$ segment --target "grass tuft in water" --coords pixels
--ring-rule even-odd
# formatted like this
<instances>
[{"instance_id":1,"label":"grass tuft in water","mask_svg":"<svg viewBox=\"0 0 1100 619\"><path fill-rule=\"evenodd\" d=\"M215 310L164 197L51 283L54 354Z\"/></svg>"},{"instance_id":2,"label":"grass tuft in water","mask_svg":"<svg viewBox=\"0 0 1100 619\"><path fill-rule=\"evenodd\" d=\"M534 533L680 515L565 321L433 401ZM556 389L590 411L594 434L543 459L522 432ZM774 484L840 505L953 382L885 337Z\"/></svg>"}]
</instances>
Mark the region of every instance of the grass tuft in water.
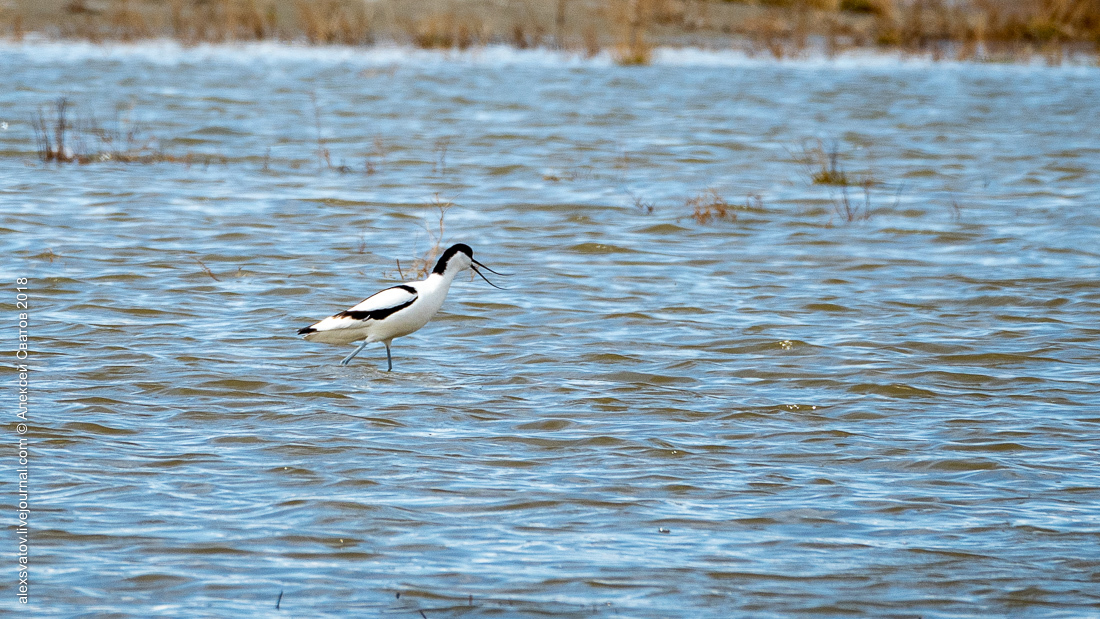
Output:
<instances>
[{"instance_id":1,"label":"grass tuft in water","mask_svg":"<svg viewBox=\"0 0 1100 619\"><path fill-rule=\"evenodd\" d=\"M798 159L807 167L811 179L814 184L834 185L845 186L852 184L840 161L840 150L839 143L834 140L827 145L820 140L802 143L802 152Z\"/></svg>"},{"instance_id":2,"label":"grass tuft in water","mask_svg":"<svg viewBox=\"0 0 1100 619\"><path fill-rule=\"evenodd\" d=\"M155 138L145 135L140 125L119 120L113 129L104 128L93 118L69 113L73 106L65 97L56 100L48 111L39 110L31 121L36 143L39 159L44 162L89 164L98 162L143 163L176 162L188 164L195 163L209 163L213 160L225 161L224 157L198 156L193 155L175 156L161 151Z\"/></svg>"},{"instance_id":3,"label":"grass tuft in water","mask_svg":"<svg viewBox=\"0 0 1100 619\"><path fill-rule=\"evenodd\" d=\"M762 198L758 195L749 195L744 204L737 205L731 204L714 188L708 188L699 194L685 201L686 206L692 208L691 216L697 223L704 224L714 221L737 221L737 211L746 212L761 212L765 210Z\"/></svg>"}]
</instances>

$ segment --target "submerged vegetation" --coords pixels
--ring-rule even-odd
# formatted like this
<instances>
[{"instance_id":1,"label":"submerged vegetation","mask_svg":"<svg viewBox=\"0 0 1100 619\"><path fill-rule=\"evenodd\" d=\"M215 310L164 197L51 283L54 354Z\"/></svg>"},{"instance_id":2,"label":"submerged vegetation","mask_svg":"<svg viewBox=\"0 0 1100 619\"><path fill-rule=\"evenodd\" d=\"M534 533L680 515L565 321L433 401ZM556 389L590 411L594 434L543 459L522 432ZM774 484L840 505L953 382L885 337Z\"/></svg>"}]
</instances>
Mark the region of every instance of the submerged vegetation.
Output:
<instances>
[{"instance_id":1,"label":"submerged vegetation","mask_svg":"<svg viewBox=\"0 0 1100 619\"><path fill-rule=\"evenodd\" d=\"M871 207L870 186L865 185L863 188L863 203L853 202L849 194L847 187L842 188L839 196L833 195L832 202L835 214L842 220L849 223L868 220L871 216Z\"/></svg>"},{"instance_id":2,"label":"submerged vegetation","mask_svg":"<svg viewBox=\"0 0 1100 619\"><path fill-rule=\"evenodd\" d=\"M763 200L760 195L749 195L743 204L730 204L716 188L709 188L686 200L685 206L692 209L691 217L698 223L703 224L722 221L737 221L737 211L748 212L765 212Z\"/></svg>"},{"instance_id":3,"label":"submerged vegetation","mask_svg":"<svg viewBox=\"0 0 1100 619\"><path fill-rule=\"evenodd\" d=\"M228 163L228 159L220 156L187 154L180 156L166 153L159 148L159 141L144 132L141 125L121 116L115 121L113 129L106 129L92 117L73 112L76 106L64 97L37 111L31 120L38 157L42 162L63 164L122 163ZM805 168L812 184L830 186L829 199L832 204L832 216L849 223L867 220L872 216L872 190L877 184L870 174L853 178L845 170L842 162L843 152L838 141L807 140L803 142L801 154L792 154L793 160ZM760 195L749 195L743 203L731 203L717 188L709 187L683 201L689 217L699 224L737 221L739 213L765 213L764 200ZM438 214L438 224L424 227L430 241L429 249L409 265L396 264L396 274L403 279L414 276L422 279L429 273L441 251L445 230L445 216L454 203L436 194L430 205ZM344 164L334 165L324 127L322 110L315 93L310 92L310 98L315 144L314 154L320 171L335 171L345 175L354 171ZM365 157L362 171L367 176L374 175L385 160L387 148L381 138L375 138L372 149ZM441 137L433 143L432 173L445 175L447 171L447 154L451 144L451 137ZM562 175L544 174L543 180L555 182L598 179L590 170L578 169ZM658 210L655 202L627 190L636 212L652 216ZM242 157L262 160L262 171L271 173L271 150L269 146L262 157ZM852 198L848 189L852 184L862 188L862 200ZM299 168L302 162L292 161L290 167ZM361 242L358 253L364 253L365 248ZM955 204L956 220L961 209ZM625 152L620 160L630 162Z\"/></svg>"},{"instance_id":4,"label":"submerged vegetation","mask_svg":"<svg viewBox=\"0 0 1100 619\"><path fill-rule=\"evenodd\" d=\"M31 120L39 159L44 162L89 164L99 162L134 163L178 162L187 164L206 163L216 160L224 162L224 158L189 154L177 157L160 150L158 141L144 132L141 125L131 119L117 118L113 128L103 127L94 117L71 112L73 105L63 96L46 109L40 109Z\"/></svg>"},{"instance_id":5,"label":"submerged vegetation","mask_svg":"<svg viewBox=\"0 0 1100 619\"><path fill-rule=\"evenodd\" d=\"M567 49L593 56L606 49L620 64L648 64L657 45L682 45L739 49L751 54L764 53L780 58L813 52L830 55L854 48L877 47L929 55L935 58L992 59L1041 54L1056 62L1067 54L1100 52L1100 0L588 0L557 0L542 2L470 0L459 2L432 0L57 0L17 0L0 5L0 35L19 39L31 31L45 36L96 41L172 38L186 44L265 40L299 41L311 44L370 45L382 41L428 48L460 49L489 44Z\"/></svg>"},{"instance_id":6,"label":"submerged vegetation","mask_svg":"<svg viewBox=\"0 0 1100 619\"><path fill-rule=\"evenodd\" d=\"M190 164L230 163L225 156L186 154L181 156L169 154L160 149L158 140L145 132L140 124L132 121L134 110L130 107L125 118L120 114L110 129L104 128L94 117L75 113L76 106L63 97L38 110L31 120L38 158L43 162L60 164L127 163L144 164L166 162ZM840 141L803 140L801 153L792 153L791 163L802 164L812 185L828 185L833 218L849 223L867 220L872 216L872 189L878 184L869 173L852 177L845 169ZM684 200L684 207L690 211L686 216L701 224L738 221L738 213L766 213L761 195L749 194L743 203L731 203L717 188L709 187ZM402 278L427 276L440 252L445 232L445 216L454 203L436 194L430 205L438 214L438 225L424 225L431 247L407 266L397 262L396 274ZM314 92L309 94L315 147L312 151L320 172L333 171L347 175L357 170L343 164L335 166L324 126L322 108ZM366 177L377 173L386 159L387 145L376 136L371 150L364 155L363 173ZM453 139L444 135L432 143L432 174L447 175L447 155ZM578 168L567 173L542 175L543 180L551 182L601 179L589 168ZM650 216L658 211L656 202L627 190L636 212ZM244 154L234 160L261 160L263 173L271 173L271 150L269 146L261 157ZM862 200L852 198L848 188L853 185L862 188ZM294 169L300 168L308 159L292 159L287 164ZM623 167L630 164L630 157L624 151L618 160ZM956 221L961 210L956 201L954 208ZM361 242L358 253L366 252Z\"/></svg>"},{"instance_id":7,"label":"submerged vegetation","mask_svg":"<svg viewBox=\"0 0 1100 619\"><path fill-rule=\"evenodd\" d=\"M872 196L874 183L868 180L860 184L862 191L862 200L856 200L851 197L847 186L841 186L839 193L831 193L830 198L835 216L845 223L850 223L869 220L876 210L872 207ZM893 210L897 209L904 186L899 186L894 197ZM957 213L958 208L956 203L955 208Z\"/></svg>"},{"instance_id":8,"label":"submerged vegetation","mask_svg":"<svg viewBox=\"0 0 1100 619\"><path fill-rule=\"evenodd\" d=\"M803 143L802 162L809 169L811 178L814 184L835 185L845 186L851 183L840 161L840 154L839 143L835 141L831 142L828 147L819 139L814 143Z\"/></svg>"}]
</instances>

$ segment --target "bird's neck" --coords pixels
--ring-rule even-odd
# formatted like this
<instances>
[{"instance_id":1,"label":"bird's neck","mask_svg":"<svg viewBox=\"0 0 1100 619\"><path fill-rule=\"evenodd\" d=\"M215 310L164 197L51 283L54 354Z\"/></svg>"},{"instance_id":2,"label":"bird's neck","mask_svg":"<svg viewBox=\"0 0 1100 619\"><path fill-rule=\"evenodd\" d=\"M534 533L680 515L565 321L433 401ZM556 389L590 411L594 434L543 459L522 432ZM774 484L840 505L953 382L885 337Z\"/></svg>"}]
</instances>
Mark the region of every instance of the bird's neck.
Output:
<instances>
[{"instance_id":1,"label":"bird's neck","mask_svg":"<svg viewBox=\"0 0 1100 619\"><path fill-rule=\"evenodd\" d=\"M457 272L447 270L443 274L435 273L430 274L423 282L425 287L432 290L442 288L443 290L447 290L455 278Z\"/></svg>"}]
</instances>

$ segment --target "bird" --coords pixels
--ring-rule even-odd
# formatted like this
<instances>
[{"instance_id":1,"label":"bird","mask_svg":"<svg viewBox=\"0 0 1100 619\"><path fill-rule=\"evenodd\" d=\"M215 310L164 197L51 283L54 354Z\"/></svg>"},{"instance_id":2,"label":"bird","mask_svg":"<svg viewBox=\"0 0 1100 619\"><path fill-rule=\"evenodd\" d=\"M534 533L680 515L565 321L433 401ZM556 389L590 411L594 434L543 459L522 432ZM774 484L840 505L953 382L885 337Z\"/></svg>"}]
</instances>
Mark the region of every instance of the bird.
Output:
<instances>
[{"instance_id":1,"label":"bird","mask_svg":"<svg viewBox=\"0 0 1100 619\"><path fill-rule=\"evenodd\" d=\"M455 276L470 268L494 288L502 289L487 278L477 267L498 275L507 275L492 270L473 258L473 251L467 244L459 243L445 249L428 278L418 281L403 283L380 291L352 307L299 330L306 341L342 345L363 341L354 351L339 363L344 367L370 343L381 342L386 346L388 371L392 371L391 343L393 339L410 334L420 329L440 310Z\"/></svg>"}]
</instances>

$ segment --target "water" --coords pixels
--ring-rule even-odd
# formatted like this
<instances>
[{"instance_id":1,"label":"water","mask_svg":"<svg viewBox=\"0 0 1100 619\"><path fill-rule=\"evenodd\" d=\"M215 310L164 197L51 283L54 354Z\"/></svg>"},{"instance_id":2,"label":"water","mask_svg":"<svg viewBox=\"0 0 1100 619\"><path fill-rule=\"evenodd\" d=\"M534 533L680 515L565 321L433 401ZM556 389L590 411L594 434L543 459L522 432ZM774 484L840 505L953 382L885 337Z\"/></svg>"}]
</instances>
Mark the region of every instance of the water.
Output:
<instances>
[{"instance_id":1,"label":"water","mask_svg":"<svg viewBox=\"0 0 1100 619\"><path fill-rule=\"evenodd\" d=\"M14 277L31 277L31 603L40 616L271 616L276 602L287 616L489 617L1100 616L1100 394L1100 212L1100 69L933 64L877 58L779 63L719 54L667 53L651 68L626 68L539 52L488 50L459 56L402 51L32 45L3 47L0 138L6 341L14 348ZM349 368L335 365L349 350L301 342L294 331L397 281L396 267L427 251L439 221L432 203L449 201L444 242L468 242L508 290L460 277L436 320L394 345L395 372L386 374L384 348L372 345ZM63 94L78 117L135 124L150 147L190 161L141 164L46 165L37 161L29 119ZM818 142L836 148L847 175L875 180L867 199L858 185L847 189L854 222L843 215L844 190L811 182L815 169L797 161ZM686 201L711 188L726 198L737 220L696 222ZM5 558L15 561L13 449L6 447L3 500L9 519ZM15 571L8 569L0 608L15 609Z\"/></svg>"}]
</instances>

